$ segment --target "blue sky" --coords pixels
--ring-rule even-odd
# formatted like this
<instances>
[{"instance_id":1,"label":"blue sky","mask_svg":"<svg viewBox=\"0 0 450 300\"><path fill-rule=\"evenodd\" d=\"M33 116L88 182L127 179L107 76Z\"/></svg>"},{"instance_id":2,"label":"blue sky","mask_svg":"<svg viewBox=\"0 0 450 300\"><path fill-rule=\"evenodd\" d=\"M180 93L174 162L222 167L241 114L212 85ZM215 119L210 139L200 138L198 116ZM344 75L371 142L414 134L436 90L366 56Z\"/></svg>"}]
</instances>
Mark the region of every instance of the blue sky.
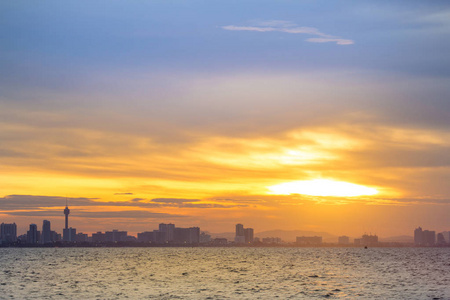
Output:
<instances>
[{"instance_id":1,"label":"blue sky","mask_svg":"<svg viewBox=\"0 0 450 300\"><path fill-rule=\"evenodd\" d=\"M316 68L352 68L437 76L448 76L448 25L448 4L444 1L423 2L419 1L354 1L331 2L327 1L130 1L65 2L47 1L33 6L20 0L2 4L2 64L13 72L26 60L37 63L36 69L49 68L58 74L66 74L70 71L82 72L83 68L105 67L114 68L144 68L197 70L216 71L225 69L238 70L244 68L293 70ZM355 44L350 47L336 47L334 43L320 44L304 42L309 37L304 34L292 34L280 32L232 32L221 29L226 25L245 26L273 20L288 21L300 26L313 27L327 34L354 40Z\"/></svg>"}]
</instances>

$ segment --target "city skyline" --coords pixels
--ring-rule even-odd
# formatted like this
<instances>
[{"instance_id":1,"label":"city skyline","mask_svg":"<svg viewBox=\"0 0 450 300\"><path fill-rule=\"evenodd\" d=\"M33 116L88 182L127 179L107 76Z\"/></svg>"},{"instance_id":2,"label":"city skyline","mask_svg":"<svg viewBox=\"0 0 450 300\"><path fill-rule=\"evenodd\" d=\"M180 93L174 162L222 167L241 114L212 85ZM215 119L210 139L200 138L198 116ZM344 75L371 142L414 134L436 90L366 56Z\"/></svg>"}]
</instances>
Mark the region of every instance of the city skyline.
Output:
<instances>
[{"instance_id":1,"label":"city skyline","mask_svg":"<svg viewBox=\"0 0 450 300\"><path fill-rule=\"evenodd\" d=\"M218 246L230 243L236 245L250 245L254 243L273 244L290 243L282 238L271 236L255 236L254 228L245 228L243 224L239 223L235 225L234 239L228 240L223 236L229 233L214 233L195 227L184 228L178 227L171 223L159 223L158 228L151 230L147 228L141 232L128 234L129 232L116 229L92 232L89 238L89 233L77 232L76 228L69 227L69 217L70 211L66 198L66 205L63 211L65 221L62 235L56 231L51 231L51 222L43 219L41 232L35 224L29 224L29 230L24 234L18 233L16 223L9 224L1 223L0 243L14 243L22 237L21 242L33 245L55 243L55 242L76 243L134 242L160 244L171 244L175 245L186 244L213 244ZM381 245L390 246L405 244L413 244L417 246L450 246L450 231L439 232L436 236L436 231L424 230L419 226L415 230L411 241L407 241L408 236L396 237L397 240L392 240L394 237L385 237L391 240L379 245L379 238L376 234L364 233L361 238L354 238L353 244L357 246L363 245L368 246ZM323 236L312 235L316 232L309 232L310 236L297 236L296 244L305 246L317 246L323 244ZM349 236L334 236L337 241L330 241L330 236L326 244L342 245L351 245ZM211 235L216 235L213 242Z\"/></svg>"},{"instance_id":2,"label":"city skyline","mask_svg":"<svg viewBox=\"0 0 450 300\"><path fill-rule=\"evenodd\" d=\"M448 1L347 1L299 1L278 3L269 1L169 1L93 3L85 0L67 4L52 0L33 5L20 1L0 2L0 54L0 222L18 224L21 232L29 230L28 225L52 219L52 228L64 229L64 217L60 215L67 198L71 207L70 218L79 233L118 228L135 233L147 227L152 228L163 222L178 224L184 228L195 226L214 232L225 232L242 222L259 231L274 229L325 232L336 235L360 236L364 232L387 236L403 235L420 226L442 232L450 228L450 62L449 58L450 8Z\"/></svg>"},{"instance_id":3,"label":"city skyline","mask_svg":"<svg viewBox=\"0 0 450 300\"><path fill-rule=\"evenodd\" d=\"M41 245L47 247L52 245L58 247L63 245L68 246L132 246L175 246L189 245L202 246L295 246L301 246L318 247L322 246L343 247L402 247L406 246L427 247L450 247L450 231L441 232L436 235L436 231L428 230L423 230L420 226L414 230L414 237L409 241L402 237L403 241L395 240L388 240L380 241L378 235L365 233L359 238L355 237L352 242L349 236L335 236L333 240L324 241L323 236L313 235L297 235L294 242L262 233L258 237L254 236L254 228L244 228L244 224L235 224L234 239L229 240L221 236L215 236L206 231L201 231L199 227L181 228L171 223L160 223L158 229L141 231L135 235L129 235L127 231L115 229L103 232L99 231L91 234L81 233L75 234L75 228L73 234L61 236L58 232L51 230L51 221L43 220L42 228L40 232L36 224L30 224L26 234L18 235L16 223L9 224L1 223L0 238L0 246L36 247Z\"/></svg>"},{"instance_id":4,"label":"city skyline","mask_svg":"<svg viewBox=\"0 0 450 300\"><path fill-rule=\"evenodd\" d=\"M70 209L71 220L77 224L74 229L77 228L78 232L91 233L110 230L114 228L121 228L135 235L146 228L154 227L163 222L182 224L184 226L200 226L209 232L218 233L229 233L236 223L241 223L243 219L237 219L235 222L229 221L230 226L224 230L213 230L217 227L211 222L202 225L192 217L181 216L174 218L170 215L162 214L150 222L122 223L108 223L102 222L102 218L95 218L95 216L88 217L89 226L83 225L84 218L77 217L77 210ZM363 233L380 233L376 228L360 226L353 230L344 231L340 229L338 230L317 230L299 227L287 229L276 225L273 227L267 227L257 228L259 232L274 230L288 231L303 230L314 232L326 232L335 236L344 235L358 236ZM65 209L69 207L65 206L52 206L53 212L47 219L51 219L56 228L63 233L66 224ZM80 201L79 206L84 207L92 204L90 199L59 197L51 197L54 202L60 202L67 203L68 200L75 202ZM23 232L27 232L29 223L18 222L16 218L12 217L0 220L0 222L8 223L13 222L18 224L18 231ZM381 233L382 237L406 236L411 235L411 229L417 227L419 222L408 226L408 230L402 231L397 234ZM433 228L438 232L448 231L450 226L438 228L432 225L420 225ZM33 219L36 224L42 222L42 217L34 217ZM165 201L166 199L154 199L158 201ZM54 203L44 201L46 205ZM115 203L106 203L109 205L118 205ZM154 205L158 206L160 202L155 202ZM141 204L131 203L139 207ZM153 207L152 202L148 206ZM175 200L173 199L167 199L169 201ZM116 215L120 217L120 212ZM24 219L29 221L29 217ZM99 224L95 227L93 224Z\"/></svg>"}]
</instances>

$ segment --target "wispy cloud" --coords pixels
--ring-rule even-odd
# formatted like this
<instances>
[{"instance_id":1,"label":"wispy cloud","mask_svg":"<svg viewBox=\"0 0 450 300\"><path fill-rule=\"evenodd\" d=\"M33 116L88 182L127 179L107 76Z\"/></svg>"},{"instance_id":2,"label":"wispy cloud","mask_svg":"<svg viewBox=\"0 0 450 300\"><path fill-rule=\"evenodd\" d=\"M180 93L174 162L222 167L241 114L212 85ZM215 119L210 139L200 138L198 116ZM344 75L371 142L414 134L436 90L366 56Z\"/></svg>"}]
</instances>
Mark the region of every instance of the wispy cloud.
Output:
<instances>
[{"instance_id":1,"label":"wispy cloud","mask_svg":"<svg viewBox=\"0 0 450 300\"><path fill-rule=\"evenodd\" d=\"M236 31L245 31L268 32L282 32L294 34L306 34L318 36L318 38L312 38L306 39L307 42L318 43L334 42L339 45L349 45L354 44L354 41L349 39L345 39L332 35L326 34L322 32L316 28L312 27L304 27L288 21L278 20L271 20L267 21L259 22L252 26L240 26L232 25L222 26L221 28L225 30Z\"/></svg>"},{"instance_id":2,"label":"wispy cloud","mask_svg":"<svg viewBox=\"0 0 450 300\"><path fill-rule=\"evenodd\" d=\"M341 45L350 45L355 43L352 40L336 38L310 38L305 41L316 43L337 42L336 43L336 44Z\"/></svg>"}]
</instances>

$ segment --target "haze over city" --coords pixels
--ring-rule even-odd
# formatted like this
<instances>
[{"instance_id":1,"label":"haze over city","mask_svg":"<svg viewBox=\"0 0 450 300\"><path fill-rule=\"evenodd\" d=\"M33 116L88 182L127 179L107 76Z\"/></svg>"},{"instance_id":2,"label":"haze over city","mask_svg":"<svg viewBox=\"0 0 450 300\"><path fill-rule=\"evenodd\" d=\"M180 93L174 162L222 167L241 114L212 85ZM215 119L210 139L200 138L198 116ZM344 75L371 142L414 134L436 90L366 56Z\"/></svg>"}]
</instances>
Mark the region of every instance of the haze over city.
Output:
<instances>
[{"instance_id":1,"label":"haze over city","mask_svg":"<svg viewBox=\"0 0 450 300\"><path fill-rule=\"evenodd\" d=\"M40 224L47 218L58 231L64 227L63 210L68 200L71 220L79 232L89 233L117 228L135 234L164 222L218 233L232 231L236 223L244 223L258 232L274 229L326 232L335 235L359 236L366 232L383 236L410 235L419 226L440 232L450 230L450 59L450 7L447 1L314 1L284 2L258 1L202 1L98 2L84 1L70 2L49 1L32 5L24 1L3 1L0 5L0 185L0 223L16 223L20 232L26 232L30 223Z\"/></svg>"}]
</instances>

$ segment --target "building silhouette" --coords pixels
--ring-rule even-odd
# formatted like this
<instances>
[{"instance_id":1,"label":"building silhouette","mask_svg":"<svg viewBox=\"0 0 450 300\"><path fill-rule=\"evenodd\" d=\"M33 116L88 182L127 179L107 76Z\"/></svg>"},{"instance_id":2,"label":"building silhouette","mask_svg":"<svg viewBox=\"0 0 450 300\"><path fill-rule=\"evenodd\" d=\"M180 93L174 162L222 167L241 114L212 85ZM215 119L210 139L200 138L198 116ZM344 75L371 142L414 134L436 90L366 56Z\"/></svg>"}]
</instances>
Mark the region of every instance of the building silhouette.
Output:
<instances>
[{"instance_id":1,"label":"building silhouette","mask_svg":"<svg viewBox=\"0 0 450 300\"><path fill-rule=\"evenodd\" d=\"M350 238L347 236L342 236L338 237L338 244L342 245L346 245L350 244Z\"/></svg>"},{"instance_id":2,"label":"building silhouette","mask_svg":"<svg viewBox=\"0 0 450 300\"><path fill-rule=\"evenodd\" d=\"M142 232L137 234L137 241L140 242L160 244L196 244L200 243L200 227L181 228L177 227L173 224L168 224L160 223L159 226L159 230L148 231Z\"/></svg>"},{"instance_id":3,"label":"building silhouette","mask_svg":"<svg viewBox=\"0 0 450 300\"><path fill-rule=\"evenodd\" d=\"M0 241L3 243L13 243L17 241L17 227L15 223L9 224L2 223L0 226Z\"/></svg>"},{"instance_id":4,"label":"building silhouette","mask_svg":"<svg viewBox=\"0 0 450 300\"><path fill-rule=\"evenodd\" d=\"M127 231L124 231L114 230L112 231L106 231L105 234L105 241L108 242L123 242L127 240Z\"/></svg>"},{"instance_id":5,"label":"building silhouette","mask_svg":"<svg viewBox=\"0 0 450 300\"><path fill-rule=\"evenodd\" d=\"M76 239L76 229L71 227L69 228L64 228L63 231L63 241L68 242L74 242Z\"/></svg>"},{"instance_id":6,"label":"building silhouette","mask_svg":"<svg viewBox=\"0 0 450 300\"><path fill-rule=\"evenodd\" d=\"M245 235L244 230L244 226L241 224L236 224L235 229L235 236L243 236Z\"/></svg>"},{"instance_id":7,"label":"building silhouette","mask_svg":"<svg viewBox=\"0 0 450 300\"><path fill-rule=\"evenodd\" d=\"M435 245L436 241L436 236L435 231L424 230L423 233L423 235L424 245L428 246L432 246Z\"/></svg>"},{"instance_id":8,"label":"building silhouette","mask_svg":"<svg viewBox=\"0 0 450 300\"><path fill-rule=\"evenodd\" d=\"M198 227L183 228L179 228L175 227L174 232L174 242L178 244L198 244L200 239L200 228Z\"/></svg>"},{"instance_id":9,"label":"building silhouette","mask_svg":"<svg viewBox=\"0 0 450 300\"><path fill-rule=\"evenodd\" d=\"M65 218L65 227L63 230L63 241L68 242L74 242L76 239L76 229L68 226L68 217L70 213L70 211L66 201L66 206L63 212L64 212Z\"/></svg>"},{"instance_id":10,"label":"building silhouette","mask_svg":"<svg viewBox=\"0 0 450 300\"><path fill-rule=\"evenodd\" d=\"M372 246L378 244L378 236L376 235L372 235L364 234L361 238L357 239L354 239L354 243L355 245Z\"/></svg>"},{"instance_id":11,"label":"building silhouette","mask_svg":"<svg viewBox=\"0 0 450 300\"><path fill-rule=\"evenodd\" d=\"M226 245L228 244L228 240L225 238L215 238L214 240L213 238L212 244L217 245Z\"/></svg>"},{"instance_id":12,"label":"building silhouette","mask_svg":"<svg viewBox=\"0 0 450 300\"><path fill-rule=\"evenodd\" d=\"M96 243L111 242L115 243L120 242L126 242L128 239L127 231L120 231L115 229L111 231L107 231L104 233L100 232L94 233L92 235L92 242Z\"/></svg>"},{"instance_id":13,"label":"building silhouette","mask_svg":"<svg viewBox=\"0 0 450 300\"><path fill-rule=\"evenodd\" d=\"M450 244L450 231L446 231L442 232L442 234L444 238L446 243L449 244Z\"/></svg>"},{"instance_id":14,"label":"building silhouette","mask_svg":"<svg viewBox=\"0 0 450 300\"><path fill-rule=\"evenodd\" d=\"M204 232L201 232L199 238L199 243L206 244L211 242L211 235L208 234Z\"/></svg>"},{"instance_id":15,"label":"building silhouette","mask_svg":"<svg viewBox=\"0 0 450 300\"><path fill-rule=\"evenodd\" d=\"M154 236L153 232L145 231L147 232L142 232L137 234L138 243L139 242L154 242Z\"/></svg>"},{"instance_id":16,"label":"building silhouette","mask_svg":"<svg viewBox=\"0 0 450 300\"><path fill-rule=\"evenodd\" d=\"M70 213L70 211L67 204L67 200L66 202L66 206L64 210L65 220L65 229L68 229L68 216Z\"/></svg>"},{"instance_id":17,"label":"building silhouette","mask_svg":"<svg viewBox=\"0 0 450 300\"><path fill-rule=\"evenodd\" d=\"M277 237L265 237L267 238L262 238L262 243L267 244L280 244L282 242L281 238Z\"/></svg>"},{"instance_id":18,"label":"building silhouette","mask_svg":"<svg viewBox=\"0 0 450 300\"><path fill-rule=\"evenodd\" d=\"M376 235L370 235L364 234L361 240L362 244L367 245L373 245L378 243L378 236Z\"/></svg>"},{"instance_id":19,"label":"building silhouette","mask_svg":"<svg viewBox=\"0 0 450 300\"><path fill-rule=\"evenodd\" d=\"M79 233L75 235L75 242L88 242L88 234L80 233Z\"/></svg>"},{"instance_id":20,"label":"building silhouette","mask_svg":"<svg viewBox=\"0 0 450 300\"><path fill-rule=\"evenodd\" d=\"M161 223L160 225L159 223L159 231L164 233L164 236L163 241L166 243L173 242L175 237L175 225L170 223L168 224Z\"/></svg>"},{"instance_id":21,"label":"building silhouette","mask_svg":"<svg viewBox=\"0 0 450 300\"><path fill-rule=\"evenodd\" d=\"M424 230L423 231L421 227L419 227L414 230L414 241L415 245L422 246L432 246L436 244L436 235L435 231Z\"/></svg>"},{"instance_id":22,"label":"building silhouette","mask_svg":"<svg viewBox=\"0 0 450 300\"><path fill-rule=\"evenodd\" d=\"M93 233L92 236L92 242L97 243L101 243L106 241L106 239L105 234L101 232L96 232L98 233Z\"/></svg>"},{"instance_id":23,"label":"building silhouette","mask_svg":"<svg viewBox=\"0 0 450 300\"><path fill-rule=\"evenodd\" d=\"M62 237L61 238L61 234L60 234L55 231L51 231L51 241L54 242L61 241Z\"/></svg>"},{"instance_id":24,"label":"building silhouette","mask_svg":"<svg viewBox=\"0 0 450 300\"><path fill-rule=\"evenodd\" d=\"M148 231L140 233L137 234L137 238L138 242L143 242L150 243L161 244L165 243L166 237L166 232L161 232L158 230L154 230L152 231Z\"/></svg>"},{"instance_id":25,"label":"building silhouette","mask_svg":"<svg viewBox=\"0 0 450 300\"><path fill-rule=\"evenodd\" d=\"M46 220L43 220L42 230L41 235L41 241L40 239L41 244L47 244L53 242L51 229L51 225L50 221Z\"/></svg>"},{"instance_id":26,"label":"building silhouette","mask_svg":"<svg viewBox=\"0 0 450 300\"><path fill-rule=\"evenodd\" d=\"M254 239L254 232L253 228L245 228L244 231L245 243L252 243Z\"/></svg>"},{"instance_id":27,"label":"building silhouette","mask_svg":"<svg viewBox=\"0 0 450 300\"><path fill-rule=\"evenodd\" d=\"M421 227L419 227L414 230L414 244L417 245L423 245L424 243L423 235L423 231Z\"/></svg>"},{"instance_id":28,"label":"building silhouette","mask_svg":"<svg viewBox=\"0 0 450 300\"><path fill-rule=\"evenodd\" d=\"M39 241L40 237L40 233L37 229L37 225L35 224L30 224L29 229L27 232L27 243L32 244L37 244Z\"/></svg>"},{"instance_id":29,"label":"building silhouette","mask_svg":"<svg viewBox=\"0 0 450 300\"><path fill-rule=\"evenodd\" d=\"M253 243L254 237L254 233L253 228L243 228L245 227L241 224L236 224L235 231L235 243L242 244L249 243Z\"/></svg>"},{"instance_id":30,"label":"building silhouette","mask_svg":"<svg viewBox=\"0 0 450 300\"><path fill-rule=\"evenodd\" d=\"M437 236L437 242L436 240L437 245L446 245L446 243L443 233L438 233Z\"/></svg>"},{"instance_id":31,"label":"building silhouette","mask_svg":"<svg viewBox=\"0 0 450 300\"><path fill-rule=\"evenodd\" d=\"M322 244L322 237L318 236L304 236L300 237L296 237L296 243L302 245L318 245Z\"/></svg>"}]
</instances>

